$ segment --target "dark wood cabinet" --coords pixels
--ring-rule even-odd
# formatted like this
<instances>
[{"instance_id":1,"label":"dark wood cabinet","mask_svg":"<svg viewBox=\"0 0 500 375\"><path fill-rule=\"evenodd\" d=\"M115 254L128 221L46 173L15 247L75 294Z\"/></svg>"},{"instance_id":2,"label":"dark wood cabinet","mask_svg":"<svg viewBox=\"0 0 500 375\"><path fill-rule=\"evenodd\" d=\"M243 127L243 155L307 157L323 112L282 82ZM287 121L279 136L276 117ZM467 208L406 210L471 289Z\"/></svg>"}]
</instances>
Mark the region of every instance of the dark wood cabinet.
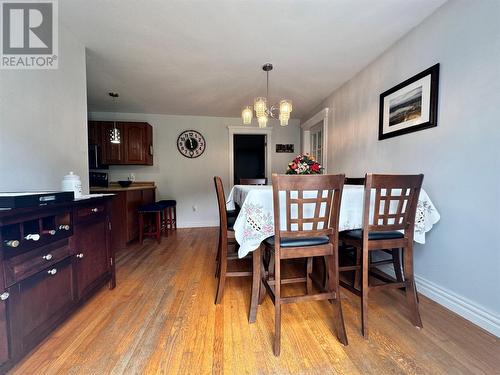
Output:
<instances>
[{"instance_id":1,"label":"dark wood cabinet","mask_svg":"<svg viewBox=\"0 0 500 375\"><path fill-rule=\"evenodd\" d=\"M153 182L145 182L139 183L135 182L133 188L124 188L111 184L109 188L91 188L91 193L111 193L115 194L112 200L112 206L111 210L112 214L111 224L112 228L112 233L111 246L116 250L125 248L128 243L138 238L138 210L139 206L155 202L155 187Z\"/></svg>"},{"instance_id":2,"label":"dark wood cabinet","mask_svg":"<svg viewBox=\"0 0 500 375\"><path fill-rule=\"evenodd\" d=\"M31 349L36 345L63 319L69 314L76 302L76 296L73 284L73 270L70 256L64 260L49 267L9 288L9 301L10 333L13 356L17 358Z\"/></svg>"},{"instance_id":3,"label":"dark wood cabinet","mask_svg":"<svg viewBox=\"0 0 500 375\"><path fill-rule=\"evenodd\" d=\"M153 138L151 125L145 122L116 122L116 126L112 121L89 121L88 126L88 130L89 144L98 144L102 150L101 163L107 165L153 165ZM117 144L110 143L110 138L111 132L115 125L120 132L120 138L121 142Z\"/></svg>"},{"instance_id":4,"label":"dark wood cabinet","mask_svg":"<svg viewBox=\"0 0 500 375\"><path fill-rule=\"evenodd\" d=\"M111 290L115 285L114 250L111 246L111 197L103 197L31 208L15 209L0 212L0 373L4 373L40 342L98 289L108 282ZM23 238L26 233L39 234L40 239L28 241ZM19 246L12 247L5 243L6 239L19 241Z\"/></svg>"},{"instance_id":5,"label":"dark wood cabinet","mask_svg":"<svg viewBox=\"0 0 500 375\"><path fill-rule=\"evenodd\" d=\"M7 311L8 298L10 296L8 292L4 292L0 297L0 366L6 362L10 359L9 347L8 334Z\"/></svg>"},{"instance_id":6,"label":"dark wood cabinet","mask_svg":"<svg viewBox=\"0 0 500 375\"><path fill-rule=\"evenodd\" d=\"M146 128L147 124L143 123L122 123L124 134L124 141L125 151L124 156L125 160L125 164L146 164L146 146L147 148L146 139Z\"/></svg>"},{"instance_id":7,"label":"dark wood cabinet","mask_svg":"<svg viewBox=\"0 0 500 375\"><path fill-rule=\"evenodd\" d=\"M86 298L95 288L96 284L100 284L100 281L110 273L110 260L107 249L109 238L108 240L109 225L107 220L105 221L99 221L91 223L77 225L75 229L74 242L74 259L76 278L77 295L79 299Z\"/></svg>"}]
</instances>

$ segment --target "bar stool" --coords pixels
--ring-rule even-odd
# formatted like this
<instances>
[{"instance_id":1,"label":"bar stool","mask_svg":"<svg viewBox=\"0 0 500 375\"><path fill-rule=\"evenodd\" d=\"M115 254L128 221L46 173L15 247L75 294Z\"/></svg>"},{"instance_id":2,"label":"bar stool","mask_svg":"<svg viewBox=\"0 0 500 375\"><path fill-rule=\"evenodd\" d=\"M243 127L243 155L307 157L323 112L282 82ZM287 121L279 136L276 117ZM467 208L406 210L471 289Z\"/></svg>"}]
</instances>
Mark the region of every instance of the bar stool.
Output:
<instances>
[{"instance_id":1,"label":"bar stool","mask_svg":"<svg viewBox=\"0 0 500 375\"><path fill-rule=\"evenodd\" d=\"M164 209L162 205L155 203L141 206L138 210L139 216L139 240L142 246L143 242L144 236L149 236L156 237L158 243L161 243L161 233L162 229L161 220L162 213ZM154 231L152 230L153 225L151 225L148 232L144 232L144 215L149 215L154 216Z\"/></svg>"},{"instance_id":2,"label":"bar stool","mask_svg":"<svg viewBox=\"0 0 500 375\"><path fill-rule=\"evenodd\" d=\"M177 229L176 212L176 200L162 200L158 202L157 203L163 208L164 214L164 219L163 219L165 231L169 229Z\"/></svg>"}]
</instances>

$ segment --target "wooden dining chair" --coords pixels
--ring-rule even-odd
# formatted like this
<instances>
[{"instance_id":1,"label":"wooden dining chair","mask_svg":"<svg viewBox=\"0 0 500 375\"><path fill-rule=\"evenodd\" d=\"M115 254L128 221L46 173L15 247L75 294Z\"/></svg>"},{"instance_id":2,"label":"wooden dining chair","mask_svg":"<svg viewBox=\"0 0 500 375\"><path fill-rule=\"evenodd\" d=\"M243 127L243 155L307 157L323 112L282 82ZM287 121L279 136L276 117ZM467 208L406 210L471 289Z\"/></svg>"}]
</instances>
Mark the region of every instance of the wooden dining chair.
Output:
<instances>
[{"instance_id":1,"label":"wooden dining chair","mask_svg":"<svg viewBox=\"0 0 500 375\"><path fill-rule=\"evenodd\" d=\"M267 179L265 178L241 178L239 182L240 182L240 185L266 185L267 181Z\"/></svg>"},{"instance_id":2,"label":"wooden dining chair","mask_svg":"<svg viewBox=\"0 0 500 375\"><path fill-rule=\"evenodd\" d=\"M340 285L355 293L360 290L361 272L361 251L357 251L355 247L345 245L342 241L343 232L340 232L341 243L339 247L339 253L342 259L342 255L350 254L352 251L355 261L355 265L342 265L340 261L339 272L350 272L354 271L354 275L352 284L349 284L340 279ZM378 272L377 267L387 264L391 264L393 267L395 276L397 281L402 282L403 280L401 268L401 260L400 249L381 249L380 251L390 255L390 259L373 260L373 252L369 252L369 268L371 273L376 277L384 281L391 281L384 273ZM365 185L365 177L346 177L344 183L346 185Z\"/></svg>"},{"instance_id":3,"label":"wooden dining chair","mask_svg":"<svg viewBox=\"0 0 500 375\"><path fill-rule=\"evenodd\" d=\"M341 198L344 182L344 175L282 175L272 174L275 236L269 238L264 241L265 251L261 253L270 252L271 260L268 272L263 272L262 281L275 306L275 324L274 353L277 357L280 353L281 331L281 305L303 301L330 300L333 304L334 312L336 316L337 336L340 342L347 346L347 339L341 306L338 278L338 228ZM312 258L317 256L326 256L327 262L328 284L326 288L318 285L320 292L314 295L309 283L312 264ZM282 260L307 258L307 271L305 277L283 279L281 276ZM283 297L281 293L282 284L306 282L307 286L307 295ZM281 206L285 207L286 217L282 218L279 211ZM280 226L283 222L285 230Z\"/></svg>"},{"instance_id":4,"label":"wooden dining chair","mask_svg":"<svg viewBox=\"0 0 500 375\"><path fill-rule=\"evenodd\" d=\"M215 274L218 279L218 283L216 295L215 304L219 304L222 298L226 279L228 277L252 276L252 271L228 271L228 262L233 261L239 261L236 249L236 242L233 228L235 217L234 220L228 218L226 207L226 203L222 181L220 177L216 176L214 180L218 204L220 221L219 232L218 246L216 262L216 272ZM230 254L228 248L230 247L234 250Z\"/></svg>"},{"instance_id":5,"label":"wooden dining chair","mask_svg":"<svg viewBox=\"0 0 500 375\"><path fill-rule=\"evenodd\" d=\"M411 322L418 327L422 327L413 272L413 242L415 217L418 199L424 175L389 175L367 174L365 180L363 222L363 229L343 232L342 238L343 242L356 248L362 254L361 261L362 266L361 281L361 310L362 332L364 337L368 338L368 300L369 292L373 290L387 287L394 288L404 288L409 309ZM369 280L369 253L374 250L391 249L402 248L403 256L403 266L404 280L384 284L370 285Z\"/></svg>"}]
</instances>

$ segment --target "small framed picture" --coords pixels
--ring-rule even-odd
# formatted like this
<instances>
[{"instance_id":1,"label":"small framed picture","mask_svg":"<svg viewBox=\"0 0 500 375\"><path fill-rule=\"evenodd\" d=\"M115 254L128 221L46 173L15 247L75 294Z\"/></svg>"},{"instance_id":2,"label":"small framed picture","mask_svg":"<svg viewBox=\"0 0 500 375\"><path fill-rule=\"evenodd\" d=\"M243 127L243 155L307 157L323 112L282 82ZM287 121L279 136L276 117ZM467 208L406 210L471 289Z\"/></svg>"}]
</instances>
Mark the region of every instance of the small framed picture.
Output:
<instances>
[{"instance_id":1,"label":"small framed picture","mask_svg":"<svg viewBox=\"0 0 500 375\"><path fill-rule=\"evenodd\" d=\"M378 140L381 140L437 126L438 98L439 70L439 63L418 74L386 91L380 95L379 134Z\"/></svg>"}]
</instances>

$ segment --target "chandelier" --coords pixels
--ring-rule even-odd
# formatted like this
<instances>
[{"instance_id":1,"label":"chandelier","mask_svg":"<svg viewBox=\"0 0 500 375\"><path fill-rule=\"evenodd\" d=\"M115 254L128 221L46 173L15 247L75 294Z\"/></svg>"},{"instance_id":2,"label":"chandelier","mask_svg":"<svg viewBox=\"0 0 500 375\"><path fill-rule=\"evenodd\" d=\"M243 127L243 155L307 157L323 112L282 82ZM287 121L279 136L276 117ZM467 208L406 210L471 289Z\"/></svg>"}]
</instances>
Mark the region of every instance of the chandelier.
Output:
<instances>
[{"instance_id":1,"label":"chandelier","mask_svg":"<svg viewBox=\"0 0 500 375\"><path fill-rule=\"evenodd\" d=\"M292 101L287 99L280 100L278 104L268 104L269 92L269 73L273 68L273 64L267 63L261 67L266 73L266 97L258 97L254 99L254 106L247 106L242 109L242 116L243 124L247 125L252 123L253 113L254 110L260 128L265 128L269 118L279 118L281 126L286 126L290 118L290 114L292 110Z\"/></svg>"}]
</instances>

